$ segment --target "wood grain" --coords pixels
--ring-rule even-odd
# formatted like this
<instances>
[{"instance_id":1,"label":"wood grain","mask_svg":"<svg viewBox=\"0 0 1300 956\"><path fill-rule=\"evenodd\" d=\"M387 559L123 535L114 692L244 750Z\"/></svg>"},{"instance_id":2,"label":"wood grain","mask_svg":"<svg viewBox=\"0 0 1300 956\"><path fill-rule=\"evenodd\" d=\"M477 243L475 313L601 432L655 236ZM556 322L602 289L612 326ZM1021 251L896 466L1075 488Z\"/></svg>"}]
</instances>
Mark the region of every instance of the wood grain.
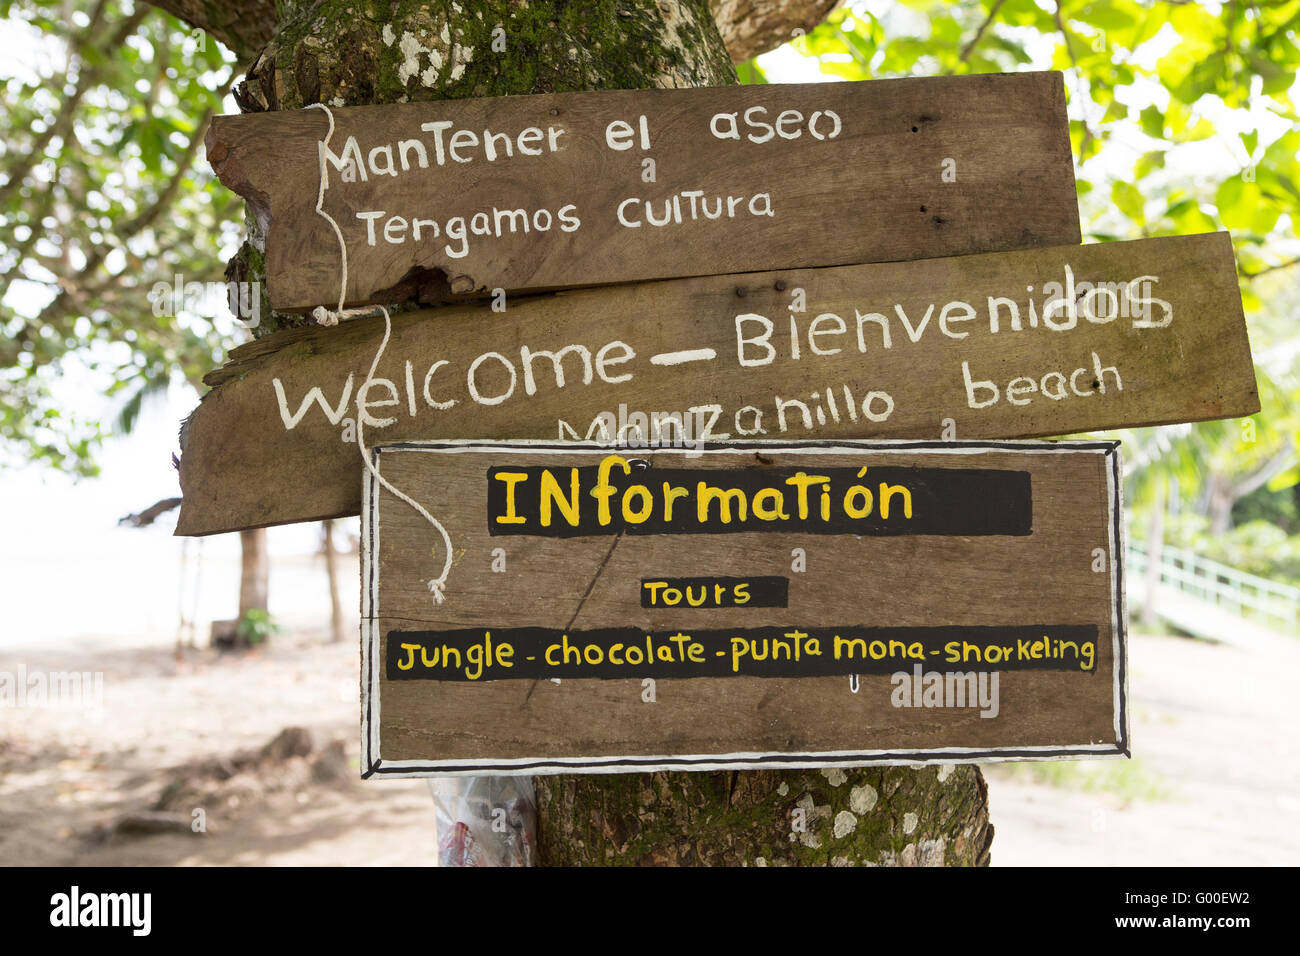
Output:
<instances>
[{"instance_id":1,"label":"wood grain","mask_svg":"<svg viewBox=\"0 0 1300 956\"><path fill-rule=\"evenodd\" d=\"M434 606L424 582L442 568L441 539L412 508L371 483L363 523L363 684L370 709L363 717L364 768L383 774L473 772L472 761L491 761L493 772L523 771L501 762L526 761L531 772L555 772L575 764L594 771L682 766L814 765L952 759L956 748L970 748L961 760L1126 753L1122 582L1115 443L933 443L928 449L877 443L730 448L693 458L676 451L644 452L652 476L656 469L809 468L904 466L943 469L1005 469L1030 472L1033 534L984 537L927 535L895 537L788 533L619 535L572 538L489 536L486 513L489 466L594 465L609 451L504 447L451 448L433 443L427 447L389 446L375 453L382 475L437 512L452 536L455 557L444 605ZM656 680L656 702L643 702L640 674L629 679L497 680L493 681L389 680L382 665L390 633L425 629L543 627L568 632L622 625L648 631L854 625L936 627L1042 625L1046 634L1066 625L1094 625L1097 635L1096 670L999 670L999 714L980 718L978 708L902 708L892 705L890 674L863 674L856 694L845 677L698 677ZM688 576L782 575L790 579L789 608L644 608L639 600L641 578L679 573ZM806 549L807 571L791 572L792 548ZM506 549L506 572L491 572L495 548ZM924 665L925 672L974 669L936 662Z\"/></svg>"},{"instance_id":2,"label":"wood grain","mask_svg":"<svg viewBox=\"0 0 1300 956\"><path fill-rule=\"evenodd\" d=\"M512 300L503 314L477 303L398 315L376 375L392 384L372 386L365 398L395 403L367 408L371 418L394 421L365 429L367 443L436 438L600 438L592 424L601 413L678 411L709 405L722 409L709 438L1012 438L1251 415L1260 409L1229 237L1222 233L896 263L666 281ZM184 428L180 475L184 496L178 534L203 534L358 513L362 462L347 425L357 422L357 396L383 335L383 319L357 319L337 328L283 332L233 351L229 365L207 377L212 388ZM1067 331L1029 323L1030 300L1041 317L1045 282L1064 282L1067 265L1076 282L1119 283L1151 275L1150 294L1169 302L1169 323L1159 328L1137 328L1135 316L1097 324L1082 317ZM775 356L767 365L740 365L736 319L743 314L769 317ZM593 365L588 384L581 354L564 357L565 385L560 387L549 359L535 358L530 396L521 349L556 351L581 344ZM1075 384L1059 399L1016 389L1014 405L1005 396L1014 379L1029 378L1038 386L1052 371ZM882 421L848 413L845 387L859 405L873 392L889 395L894 410ZM986 315L989 296L1015 299L1022 327L1013 331L1004 306L995 333ZM998 384L999 402L973 409L964 377ZM715 359L659 366L650 359L676 350L708 348ZM807 311L796 315L800 357L791 357L789 307L798 288L806 292ZM468 392L469 369L482 360L475 374L481 397L498 398L515 375L514 391L496 405L477 403ZM969 322L941 321L946 304L965 300L979 315ZM858 313L888 317L890 347L875 319L862 324L864 351L857 340ZM636 356L596 373L597 356ZM845 335L827 335L835 326L828 313L845 321ZM805 409L786 404L784 432L777 402L803 401ZM768 354L753 343L745 347L751 362ZM314 387L332 410L305 399ZM878 396L870 404L878 418L886 406ZM756 433L754 412L761 410L764 433ZM746 319L746 335L762 327ZM976 388L976 403L991 394Z\"/></svg>"},{"instance_id":3,"label":"wood grain","mask_svg":"<svg viewBox=\"0 0 1300 956\"><path fill-rule=\"evenodd\" d=\"M340 158L354 135L367 179L343 182L342 171L329 167L325 208L342 227L349 256L348 302L443 301L451 296L593 285L647 279L896 260L1078 243L1080 234L1061 73L1050 72L820 84L549 94L336 109L330 148ZM318 147L329 125L322 110L217 117L206 138L208 159L224 184L245 197L267 230L266 288L274 308L289 311L338 302L340 276L339 240L315 210L319 177ZM477 213L487 214L492 234L455 239L457 216L473 227ZM736 113L740 139L719 138L710 131L714 115ZM657 227L647 220L644 201L663 219L664 202L676 195L680 221ZM526 210L531 223L500 221L495 210ZM768 194L772 215L750 213L750 199ZM577 230L564 231L558 212L571 204ZM618 206L630 197L639 200L623 214L632 227L619 222ZM418 139L428 164L422 169L416 149L398 143ZM629 124L615 134L611 148L606 131L615 121ZM491 139L494 159L487 159L487 131L512 137ZM388 238L383 230L391 215L403 217ZM451 123L444 131L422 131L423 123ZM646 158L654 161L654 181L644 181ZM374 172L387 167L389 147L396 176ZM643 148L640 118L645 118L649 149ZM416 217L438 226L424 225L415 239Z\"/></svg>"}]
</instances>

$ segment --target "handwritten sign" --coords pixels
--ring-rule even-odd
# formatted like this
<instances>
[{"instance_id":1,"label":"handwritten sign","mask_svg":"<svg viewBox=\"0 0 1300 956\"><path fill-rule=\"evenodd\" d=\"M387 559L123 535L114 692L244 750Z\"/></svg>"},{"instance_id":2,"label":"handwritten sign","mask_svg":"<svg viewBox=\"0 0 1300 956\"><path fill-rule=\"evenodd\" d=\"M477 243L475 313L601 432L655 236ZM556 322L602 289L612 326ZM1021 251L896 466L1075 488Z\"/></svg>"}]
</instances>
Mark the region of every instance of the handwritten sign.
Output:
<instances>
[{"instance_id":1,"label":"handwritten sign","mask_svg":"<svg viewBox=\"0 0 1300 956\"><path fill-rule=\"evenodd\" d=\"M315 210L323 161L326 186L324 209L340 226L349 256L347 302L437 301L455 295L951 255L1079 242L1079 224L1061 73L1051 72L822 84L552 94L335 109L336 130L325 144L328 117L319 109L215 118L206 139L208 159L222 182L246 198L266 229L266 288L274 308L293 311L338 301L341 250L332 228Z\"/></svg>"},{"instance_id":2,"label":"handwritten sign","mask_svg":"<svg viewBox=\"0 0 1300 956\"><path fill-rule=\"evenodd\" d=\"M433 605L426 586L436 534L413 509L368 479L363 517L363 773L368 776L800 766L1121 755L1128 753L1117 443L842 442L732 443L694 450L625 451L549 443L401 443L372 451L379 473L418 500L436 502L456 548L446 604Z\"/></svg>"},{"instance_id":3,"label":"handwritten sign","mask_svg":"<svg viewBox=\"0 0 1300 956\"><path fill-rule=\"evenodd\" d=\"M1224 233L919 261L646 283L521 300L499 314L483 303L397 316L374 381L365 382L383 331L383 320L355 319L335 329L295 330L237 349L183 430L181 534L202 534L358 513L358 425L369 443L435 438L585 439L680 446L720 440L838 438L1001 438L1058 435L1107 428L1251 415L1260 408L1229 239Z\"/></svg>"}]
</instances>

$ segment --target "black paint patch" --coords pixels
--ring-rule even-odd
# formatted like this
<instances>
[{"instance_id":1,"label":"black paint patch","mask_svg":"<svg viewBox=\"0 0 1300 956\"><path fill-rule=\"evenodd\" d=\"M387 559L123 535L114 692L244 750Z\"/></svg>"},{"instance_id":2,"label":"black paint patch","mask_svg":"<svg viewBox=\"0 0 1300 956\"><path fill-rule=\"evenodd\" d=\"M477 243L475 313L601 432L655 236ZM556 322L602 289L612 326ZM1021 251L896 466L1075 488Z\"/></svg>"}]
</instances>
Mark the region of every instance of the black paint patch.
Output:
<instances>
[{"instance_id":1,"label":"black paint patch","mask_svg":"<svg viewBox=\"0 0 1300 956\"><path fill-rule=\"evenodd\" d=\"M573 537L624 534L676 534L760 532L873 535L1026 536L1032 532L1031 475L1026 471L967 468L929 468L882 465L863 469L845 468L746 467L723 469L656 469L637 461L628 474L618 465L607 471L608 513L601 520L600 499L591 493L600 485L600 466L541 466L493 467L488 469L488 527L492 536ZM625 498L633 516L646 512L643 521L625 519ZM549 525L542 526L543 502L550 508ZM813 476L822 476L826 482L806 483ZM549 474L551 482L543 493L543 477ZM704 486L724 494L701 493ZM906 516L906 500L910 499L911 518ZM882 515L887 497L890 514ZM828 509L823 512L823 488Z\"/></svg>"},{"instance_id":2,"label":"black paint patch","mask_svg":"<svg viewBox=\"0 0 1300 956\"><path fill-rule=\"evenodd\" d=\"M642 578L640 595L642 608L754 608L788 607L789 578L780 576L755 576L751 577L714 577ZM680 592L676 603L668 603L672 591Z\"/></svg>"},{"instance_id":3,"label":"black paint patch","mask_svg":"<svg viewBox=\"0 0 1300 956\"><path fill-rule=\"evenodd\" d=\"M811 677L909 672L916 666L953 673L1038 670L1096 673L1098 629L1095 625L888 627L841 626L800 629L792 626L775 625L757 628L655 631L626 627L568 631L537 627L460 629L440 631L390 631L387 636L386 671L387 680L440 680L476 683L512 679L615 679L724 677ZM737 641L747 645L748 651L737 659ZM996 660L987 654L994 646L1000 650ZM820 652L809 652L814 640Z\"/></svg>"}]
</instances>

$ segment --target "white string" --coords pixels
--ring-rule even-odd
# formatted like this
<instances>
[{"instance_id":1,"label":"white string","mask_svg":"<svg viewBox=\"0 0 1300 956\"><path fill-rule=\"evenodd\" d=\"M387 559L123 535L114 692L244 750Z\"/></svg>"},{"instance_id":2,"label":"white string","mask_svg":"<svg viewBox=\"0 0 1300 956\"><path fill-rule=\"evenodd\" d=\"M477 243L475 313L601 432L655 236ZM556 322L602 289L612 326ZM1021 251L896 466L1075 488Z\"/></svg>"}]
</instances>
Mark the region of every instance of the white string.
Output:
<instances>
[{"instance_id":1,"label":"white string","mask_svg":"<svg viewBox=\"0 0 1300 956\"><path fill-rule=\"evenodd\" d=\"M424 507L412 498L398 489L378 472L364 443L363 416L359 410L356 426L357 443L363 460L368 470L377 482L398 498L406 503L429 522L441 535L444 543L445 559L441 574L427 583L436 605L444 603L444 591L452 563L452 544L450 536L443 524ZM364 397L391 336L391 321L388 309L380 306L385 322L384 335L364 382L358 394Z\"/></svg>"},{"instance_id":2,"label":"white string","mask_svg":"<svg viewBox=\"0 0 1300 956\"><path fill-rule=\"evenodd\" d=\"M384 334L366 377L357 395L362 396L366 394L391 336L391 318L388 309L382 306L373 306L349 309L344 308L348 279L348 258L345 240L338 224L323 208L326 185L326 163L324 150L336 129L332 112L326 104L316 103L306 107L322 109L326 114L329 124L327 134L318 147L319 155L320 181L315 211L330 223L338 240L341 256L341 276L338 308L332 311L318 305L311 314L319 324L327 326L337 325L340 319L369 314L377 309L384 317ZM426 582L435 602L440 605L445 599L445 589L453 558L452 540L444 525L419 503L396 487L378 472L364 443L363 418L359 407L356 428L357 444L363 461L371 476L384 488L411 507L431 524L440 534L444 542L445 560L441 575Z\"/></svg>"}]
</instances>

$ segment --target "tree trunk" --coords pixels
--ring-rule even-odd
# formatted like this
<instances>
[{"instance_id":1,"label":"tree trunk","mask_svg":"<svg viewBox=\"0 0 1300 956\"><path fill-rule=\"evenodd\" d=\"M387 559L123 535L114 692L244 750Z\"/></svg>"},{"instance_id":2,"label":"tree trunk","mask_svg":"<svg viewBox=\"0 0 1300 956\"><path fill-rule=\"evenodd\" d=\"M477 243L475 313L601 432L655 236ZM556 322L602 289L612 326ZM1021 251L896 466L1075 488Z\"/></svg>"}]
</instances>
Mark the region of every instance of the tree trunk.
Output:
<instances>
[{"instance_id":1,"label":"tree trunk","mask_svg":"<svg viewBox=\"0 0 1300 956\"><path fill-rule=\"evenodd\" d=\"M268 610L269 564L266 529L257 529L240 532L241 546L241 578L239 608L239 619L243 619L249 610Z\"/></svg>"},{"instance_id":2,"label":"tree trunk","mask_svg":"<svg viewBox=\"0 0 1300 956\"><path fill-rule=\"evenodd\" d=\"M989 822L986 785L977 766L807 771L753 771L538 777L539 856L546 865L647 865L770 866L807 865L987 866L994 829Z\"/></svg>"},{"instance_id":3,"label":"tree trunk","mask_svg":"<svg viewBox=\"0 0 1300 956\"><path fill-rule=\"evenodd\" d=\"M333 642L338 643L344 640L342 613L338 588L337 553L334 548L333 529L334 522L330 520L322 521L322 546L327 575L331 609L331 637Z\"/></svg>"},{"instance_id":4,"label":"tree trunk","mask_svg":"<svg viewBox=\"0 0 1300 956\"><path fill-rule=\"evenodd\" d=\"M1204 495L1205 511L1209 518L1209 534L1219 536L1228 533L1233 527L1232 512L1236 502L1260 489L1275 477L1296 466L1298 459L1294 441L1288 438L1272 455L1260 463L1247 475L1235 478L1230 475L1213 472L1208 476Z\"/></svg>"},{"instance_id":5,"label":"tree trunk","mask_svg":"<svg viewBox=\"0 0 1300 956\"><path fill-rule=\"evenodd\" d=\"M1229 478L1213 473L1209 475L1206 512L1209 519L1208 531L1211 536L1218 537L1226 534L1232 529L1232 509L1237 499L1232 482Z\"/></svg>"},{"instance_id":6,"label":"tree trunk","mask_svg":"<svg viewBox=\"0 0 1300 956\"><path fill-rule=\"evenodd\" d=\"M281 0L277 34L255 62L236 96L245 111L296 109L318 101L333 106L609 88L683 87L734 84L737 77L705 0L628 0L575 3L539 0L527 4L471 0L443 7L402 0L323 0L313 4ZM878 768L844 771L763 771L537 777L541 863L550 865L636 863L665 864L987 864L991 837L984 780L976 768ZM231 278L258 279L264 240L250 216L250 240L232 266ZM278 314L260 325L259 334L307 320Z\"/></svg>"}]
</instances>

